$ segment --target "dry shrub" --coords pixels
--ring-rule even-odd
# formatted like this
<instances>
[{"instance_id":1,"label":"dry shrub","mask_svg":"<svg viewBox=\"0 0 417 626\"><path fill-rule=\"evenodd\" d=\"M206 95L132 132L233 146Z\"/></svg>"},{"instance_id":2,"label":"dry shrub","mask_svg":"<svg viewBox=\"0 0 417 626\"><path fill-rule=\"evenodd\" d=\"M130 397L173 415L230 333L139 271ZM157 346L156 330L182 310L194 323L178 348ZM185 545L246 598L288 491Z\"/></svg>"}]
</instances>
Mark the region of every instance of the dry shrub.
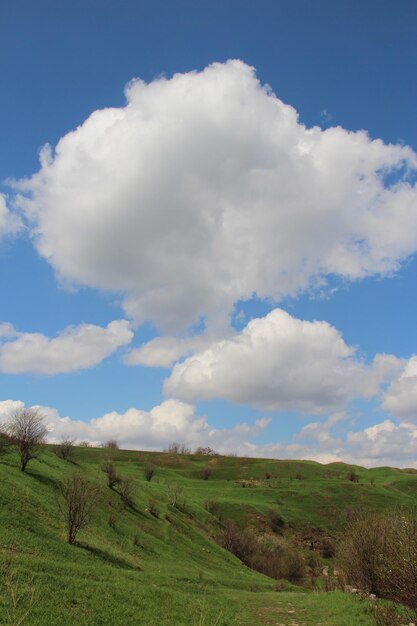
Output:
<instances>
[{"instance_id":1,"label":"dry shrub","mask_svg":"<svg viewBox=\"0 0 417 626\"><path fill-rule=\"evenodd\" d=\"M268 511L267 518L269 526L272 531L277 534L282 534L283 530L285 526L285 520L279 511L278 511L272 509Z\"/></svg>"},{"instance_id":2,"label":"dry shrub","mask_svg":"<svg viewBox=\"0 0 417 626\"><path fill-rule=\"evenodd\" d=\"M417 611L417 509L412 510L399 510L384 514L369 514L351 521L346 531L345 539L339 551L338 559L342 569L349 583L353 584L361 590L405 605Z\"/></svg>"},{"instance_id":3,"label":"dry shrub","mask_svg":"<svg viewBox=\"0 0 417 626\"><path fill-rule=\"evenodd\" d=\"M66 525L68 543L73 544L79 531L86 526L90 521L98 500L100 492L98 486L91 482L81 473L78 471L60 485L60 506Z\"/></svg>"},{"instance_id":4,"label":"dry shrub","mask_svg":"<svg viewBox=\"0 0 417 626\"><path fill-rule=\"evenodd\" d=\"M183 489L180 485L176 484L169 484L167 493L168 499L169 504L173 507L179 510L183 511L186 507L186 503L185 498L183 494Z\"/></svg>"},{"instance_id":5,"label":"dry shrub","mask_svg":"<svg viewBox=\"0 0 417 626\"><path fill-rule=\"evenodd\" d=\"M6 433L19 454L21 471L25 471L26 467L30 460L36 458L41 446L45 443L48 430L46 426L44 415L34 408L20 408L13 413L7 427Z\"/></svg>"},{"instance_id":6,"label":"dry shrub","mask_svg":"<svg viewBox=\"0 0 417 626\"><path fill-rule=\"evenodd\" d=\"M208 480L210 477L212 473L212 469L210 465L208 463L201 471L201 478L204 480Z\"/></svg>"},{"instance_id":7,"label":"dry shrub","mask_svg":"<svg viewBox=\"0 0 417 626\"><path fill-rule=\"evenodd\" d=\"M119 485L119 490L124 510L128 507L132 508L134 507L133 496L133 485L131 479L121 478Z\"/></svg>"},{"instance_id":8,"label":"dry shrub","mask_svg":"<svg viewBox=\"0 0 417 626\"><path fill-rule=\"evenodd\" d=\"M149 512L153 517L158 518L159 518L159 514L160 514L158 505L156 501L155 500L151 500L149 501L148 510Z\"/></svg>"},{"instance_id":9,"label":"dry shrub","mask_svg":"<svg viewBox=\"0 0 417 626\"><path fill-rule=\"evenodd\" d=\"M225 525L224 529L218 540L221 545L236 556L249 567L272 578L279 579L285 578L292 582L298 582L304 578L306 571L305 561L301 553L296 547L288 545L282 538L270 533L257 536L248 529L241 530L235 522L229 520Z\"/></svg>"},{"instance_id":10,"label":"dry shrub","mask_svg":"<svg viewBox=\"0 0 417 626\"><path fill-rule=\"evenodd\" d=\"M67 461L72 462L74 461L74 447L75 439L66 438L61 441L61 443L56 446L55 451L56 455L60 458Z\"/></svg>"},{"instance_id":11,"label":"dry shrub","mask_svg":"<svg viewBox=\"0 0 417 626\"><path fill-rule=\"evenodd\" d=\"M203 447L205 446L201 446L197 448L196 449L194 453L194 454L199 455L214 456L218 456L218 453L213 449L209 446Z\"/></svg>"},{"instance_id":12,"label":"dry shrub","mask_svg":"<svg viewBox=\"0 0 417 626\"><path fill-rule=\"evenodd\" d=\"M147 463L144 468L144 474L146 481L150 482L152 479L156 471L156 466L151 463Z\"/></svg>"},{"instance_id":13,"label":"dry shrub","mask_svg":"<svg viewBox=\"0 0 417 626\"><path fill-rule=\"evenodd\" d=\"M114 465L111 461L108 460L103 463L102 467L102 471L107 475L107 483L110 488L114 488L116 484L120 484L122 480L121 477L117 474L116 469Z\"/></svg>"},{"instance_id":14,"label":"dry shrub","mask_svg":"<svg viewBox=\"0 0 417 626\"><path fill-rule=\"evenodd\" d=\"M220 512L220 503L217 501L212 499L208 499L205 503L205 508L207 512L216 517L218 517Z\"/></svg>"},{"instance_id":15,"label":"dry shrub","mask_svg":"<svg viewBox=\"0 0 417 626\"><path fill-rule=\"evenodd\" d=\"M102 447L111 450L118 450L119 448L118 441L115 439L111 439L104 443L103 443Z\"/></svg>"}]
</instances>

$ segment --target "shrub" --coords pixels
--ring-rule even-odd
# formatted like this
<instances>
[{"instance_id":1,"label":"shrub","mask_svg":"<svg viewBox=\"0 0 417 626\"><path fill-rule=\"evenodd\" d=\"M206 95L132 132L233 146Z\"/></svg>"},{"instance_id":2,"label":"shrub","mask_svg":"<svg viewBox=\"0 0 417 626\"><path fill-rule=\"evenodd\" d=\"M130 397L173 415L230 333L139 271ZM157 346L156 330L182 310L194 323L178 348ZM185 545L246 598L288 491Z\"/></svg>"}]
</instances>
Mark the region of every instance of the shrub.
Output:
<instances>
[{"instance_id":1,"label":"shrub","mask_svg":"<svg viewBox=\"0 0 417 626\"><path fill-rule=\"evenodd\" d=\"M11 438L7 433L6 428L5 426L0 425L0 455L5 453L10 447L13 443L12 439Z\"/></svg>"},{"instance_id":2,"label":"shrub","mask_svg":"<svg viewBox=\"0 0 417 626\"><path fill-rule=\"evenodd\" d=\"M20 463L21 471L25 471L27 465L30 460L36 458L40 448L45 443L47 432L48 432L43 414L36 409L30 408L22 408L17 410L12 414L6 433L12 443L18 450L20 457Z\"/></svg>"},{"instance_id":3,"label":"shrub","mask_svg":"<svg viewBox=\"0 0 417 626\"><path fill-rule=\"evenodd\" d=\"M348 473L347 477L349 481L356 483L360 482L359 481L359 476L354 470L350 470Z\"/></svg>"},{"instance_id":4,"label":"shrub","mask_svg":"<svg viewBox=\"0 0 417 626\"><path fill-rule=\"evenodd\" d=\"M58 457L64 460L71 462L74 460L74 444L75 440L73 439L67 438L62 440L60 444L55 448L55 452Z\"/></svg>"},{"instance_id":5,"label":"shrub","mask_svg":"<svg viewBox=\"0 0 417 626\"><path fill-rule=\"evenodd\" d=\"M220 504L217 500L208 499L205 503L205 508L207 512L214 516L218 516L220 512Z\"/></svg>"},{"instance_id":6,"label":"shrub","mask_svg":"<svg viewBox=\"0 0 417 626\"><path fill-rule=\"evenodd\" d=\"M211 467L207 464L201 471L201 477L203 480L207 480L210 478L212 471Z\"/></svg>"},{"instance_id":7,"label":"shrub","mask_svg":"<svg viewBox=\"0 0 417 626\"><path fill-rule=\"evenodd\" d=\"M299 582L305 577L306 570L305 563L303 556L297 548L287 550L283 557L283 577L290 581L294 583Z\"/></svg>"},{"instance_id":8,"label":"shrub","mask_svg":"<svg viewBox=\"0 0 417 626\"><path fill-rule=\"evenodd\" d=\"M102 447L108 449L113 450L117 450L120 448L116 439L111 439L104 443L103 443Z\"/></svg>"},{"instance_id":9,"label":"shrub","mask_svg":"<svg viewBox=\"0 0 417 626\"><path fill-rule=\"evenodd\" d=\"M282 534L285 525L285 521L281 513L272 509L268 511L267 517L269 526L274 533L278 534Z\"/></svg>"},{"instance_id":10,"label":"shrub","mask_svg":"<svg viewBox=\"0 0 417 626\"><path fill-rule=\"evenodd\" d=\"M167 495L169 504L174 507L182 511L186 509L186 503L185 499L183 495L183 489L180 485L176 484L168 485L168 490Z\"/></svg>"},{"instance_id":11,"label":"shrub","mask_svg":"<svg viewBox=\"0 0 417 626\"><path fill-rule=\"evenodd\" d=\"M144 469L144 473L146 481L150 482L152 479L156 471L156 469L155 465L149 463L145 465Z\"/></svg>"},{"instance_id":12,"label":"shrub","mask_svg":"<svg viewBox=\"0 0 417 626\"><path fill-rule=\"evenodd\" d=\"M131 479L120 478L120 484L119 491L123 505L124 510L128 507L133 508L134 504L133 499L133 487Z\"/></svg>"},{"instance_id":13,"label":"shrub","mask_svg":"<svg viewBox=\"0 0 417 626\"><path fill-rule=\"evenodd\" d=\"M184 443L173 442L163 451L165 452L173 454L191 454L191 449L184 444Z\"/></svg>"},{"instance_id":14,"label":"shrub","mask_svg":"<svg viewBox=\"0 0 417 626\"><path fill-rule=\"evenodd\" d=\"M218 453L213 449L209 446L205 447L201 446L197 448L196 449L194 453L194 454L199 455L214 456L218 456Z\"/></svg>"},{"instance_id":15,"label":"shrub","mask_svg":"<svg viewBox=\"0 0 417 626\"><path fill-rule=\"evenodd\" d=\"M97 503L99 495L99 488L88 480L82 473L77 472L60 485L60 491L61 497L60 502L60 506L66 525L68 543L73 544L79 531L87 525L91 519L92 515Z\"/></svg>"},{"instance_id":16,"label":"shrub","mask_svg":"<svg viewBox=\"0 0 417 626\"><path fill-rule=\"evenodd\" d=\"M149 513L156 518L159 518L159 508L157 502L154 500L150 500L149 502L148 509Z\"/></svg>"},{"instance_id":17,"label":"shrub","mask_svg":"<svg viewBox=\"0 0 417 626\"><path fill-rule=\"evenodd\" d=\"M374 513L351 520L346 532L345 539L339 551L338 560L348 581L363 591L406 605L412 609L417 611L417 509L411 510L401 510L380 515Z\"/></svg>"},{"instance_id":18,"label":"shrub","mask_svg":"<svg viewBox=\"0 0 417 626\"><path fill-rule=\"evenodd\" d=\"M103 463L102 467L102 471L107 475L107 483L110 488L114 488L115 485L120 483L122 479L117 473L114 464L108 460Z\"/></svg>"}]
</instances>

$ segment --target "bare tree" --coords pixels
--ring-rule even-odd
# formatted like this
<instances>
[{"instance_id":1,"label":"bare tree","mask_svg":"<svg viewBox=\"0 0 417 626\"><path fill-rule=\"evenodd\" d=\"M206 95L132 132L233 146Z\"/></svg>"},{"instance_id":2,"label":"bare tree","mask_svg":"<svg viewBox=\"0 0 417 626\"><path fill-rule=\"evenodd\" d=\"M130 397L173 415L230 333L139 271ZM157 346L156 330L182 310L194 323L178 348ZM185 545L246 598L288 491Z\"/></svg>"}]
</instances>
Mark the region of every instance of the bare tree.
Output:
<instances>
[{"instance_id":1,"label":"bare tree","mask_svg":"<svg viewBox=\"0 0 417 626\"><path fill-rule=\"evenodd\" d=\"M102 468L103 472L107 475L107 482L109 487L112 488L116 485L120 483L122 479L117 473L116 469L114 465L110 460L107 460L103 463Z\"/></svg>"},{"instance_id":2,"label":"bare tree","mask_svg":"<svg viewBox=\"0 0 417 626\"><path fill-rule=\"evenodd\" d=\"M112 450L118 450L119 448L118 441L115 439L111 439L104 443L102 447L105 448Z\"/></svg>"},{"instance_id":3,"label":"bare tree","mask_svg":"<svg viewBox=\"0 0 417 626\"><path fill-rule=\"evenodd\" d=\"M8 435L6 427L4 425L0 424L0 455L6 452L12 444L13 443L10 436Z\"/></svg>"},{"instance_id":4,"label":"bare tree","mask_svg":"<svg viewBox=\"0 0 417 626\"><path fill-rule=\"evenodd\" d=\"M173 454L191 454L191 449L188 447L183 443L179 443L174 441L163 451Z\"/></svg>"},{"instance_id":5,"label":"bare tree","mask_svg":"<svg viewBox=\"0 0 417 626\"><path fill-rule=\"evenodd\" d=\"M147 463L144 467L144 474L146 481L150 482L152 479L156 471L156 469L155 465L151 463Z\"/></svg>"},{"instance_id":6,"label":"bare tree","mask_svg":"<svg viewBox=\"0 0 417 626\"><path fill-rule=\"evenodd\" d=\"M64 438L61 442L55 449L55 451L58 457L64 460L73 461L74 453L74 446L75 440L68 438Z\"/></svg>"},{"instance_id":7,"label":"bare tree","mask_svg":"<svg viewBox=\"0 0 417 626\"><path fill-rule=\"evenodd\" d=\"M128 507L133 508L134 504L133 499L133 485L131 479L127 478L123 478L120 482L119 492L120 494L124 510Z\"/></svg>"},{"instance_id":8,"label":"bare tree","mask_svg":"<svg viewBox=\"0 0 417 626\"><path fill-rule=\"evenodd\" d=\"M83 528L86 527L90 520L97 503L100 491L98 486L91 482L80 472L76 472L67 480L61 484L60 489L61 497L60 506L66 525L68 543L73 544L79 531Z\"/></svg>"},{"instance_id":9,"label":"bare tree","mask_svg":"<svg viewBox=\"0 0 417 626\"><path fill-rule=\"evenodd\" d=\"M20 455L20 459L21 471L25 471L27 465L30 460L36 457L41 445L45 443L46 436L48 432L45 422L45 416L35 408L22 408L15 411L12 415L7 427L7 434L18 451Z\"/></svg>"}]
</instances>

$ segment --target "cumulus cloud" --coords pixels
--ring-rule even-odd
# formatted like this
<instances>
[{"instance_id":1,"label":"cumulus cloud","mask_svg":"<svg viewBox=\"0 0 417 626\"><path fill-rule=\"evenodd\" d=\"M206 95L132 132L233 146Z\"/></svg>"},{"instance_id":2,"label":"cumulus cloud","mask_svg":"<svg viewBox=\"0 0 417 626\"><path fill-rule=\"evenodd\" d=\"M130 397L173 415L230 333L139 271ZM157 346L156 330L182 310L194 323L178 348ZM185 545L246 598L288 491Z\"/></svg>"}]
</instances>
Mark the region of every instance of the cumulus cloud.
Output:
<instances>
[{"instance_id":1,"label":"cumulus cloud","mask_svg":"<svg viewBox=\"0 0 417 626\"><path fill-rule=\"evenodd\" d=\"M190 337L180 338L169 336L161 337L157 337L139 347L132 350L125 356L124 362L129 365L142 365L150 367L164 367L169 368L182 357L187 356L203 349L213 341L213 338L204 333L203 334Z\"/></svg>"},{"instance_id":2,"label":"cumulus cloud","mask_svg":"<svg viewBox=\"0 0 417 626\"><path fill-rule=\"evenodd\" d=\"M245 449L251 439L260 435L271 420L263 418L258 420L253 424L241 423L232 428L217 429L210 426L206 418L196 415L195 406L176 400L168 400L148 411L132 408L123 413L113 411L87 422L63 417L53 408L41 406L35 406L45 416L49 431L48 440L53 443L58 442L63 438L75 438L79 441L87 440L97 445L104 443L110 439L117 439L121 448L147 450L162 450L174 441L179 441L193 449L199 446L209 446L221 452L233 452L238 449ZM23 402L7 400L0 403L0 423L7 423L12 411L24 407Z\"/></svg>"},{"instance_id":3,"label":"cumulus cloud","mask_svg":"<svg viewBox=\"0 0 417 626\"><path fill-rule=\"evenodd\" d=\"M22 223L20 219L17 215L11 213L7 206L6 201L6 196L0 193L0 237L18 232L22 227Z\"/></svg>"},{"instance_id":4,"label":"cumulus cloud","mask_svg":"<svg viewBox=\"0 0 417 626\"><path fill-rule=\"evenodd\" d=\"M380 354L372 367L368 367L356 357L354 348L346 344L338 330L325 321L304 321L294 318L281 309L275 309L265 317L251 320L242 331L229 339L221 341L175 365L170 376L165 383L165 394L187 400L221 398L243 404L250 404L265 410L289 410L315 414L331 411L342 407L353 398L373 396L379 390L379 385L397 365L397 358Z\"/></svg>"},{"instance_id":5,"label":"cumulus cloud","mask_svg":"<svg viewBox=\"0 0 417 626\"><path fill-rule=\"evenodd\" d=\"M257 296L277 300L311 286L331 274L353 279L396 270L403 259L417 250L417 191L408 174L417 168L417 157L410 148L370 139L365 131L350 132L342 128L307 128L299 122L296 111L259 83L252 68L238 60L212 64L202 71L178 74L169 79L160 78L148 84L134 79L126 88L127 106L95 111L82 125L62 138L53 152L48 146L42 151L40 171L29 179L17 182L17 202L31 221L37 250L51 263L62 280L123 294L125 311L139 323L148 319L167 331L175 332L205 319L209 327L224 327L236 301Z\"/></svg>"},{"instance_id":6,"label":"cumulus cloud","mask_svg":"<svg viewBox=\"0 0 417 626\"><path fill-rule=\"evenodd\" d=\"M110 322L105 328L90 324L82 324L76 327L70 326L63 331L56 337L51 339L40 333L18 333L11 324L0 324L0 372L18 374L24 373L45 374L56 374L88 368L96 365L120 347L129 344L133 336L128 323L125 319Z\"/></svg>"},{"instance_id":7,"label":"cumulus cloud","mask_svg":"<svg viewBox=\"0 0 417 626\"><path fill-rule=\"evenodd\" d=\"M325 463L340 461L371 467L387 465L395 467L417 467L417 426L407 423L397 424L388 419L360 431L348 430L352 422L352 417L343 413L332 414L321 422L313 422L305 425L289 444L271 441L267 443L258 443L257 438L264 433L270 423L270 419L262 418L251 424L242 423L230 428L213 428L205 417L197 415L194 405L170 399L147 411L132 407L124 413L113 411L87 422L64 417L54 408L39 405L33 406L45 416L49 432L48 441L55 444L65 438L76 438L79 442L86 440L97 446L111 439L117 439L122 448L144 450L162 450L175 440L194 449L199 446L209 446L222 453L234 452L241 456L286 459L307 459ZM0 402L0 424L6 424L14 411L25 406L22 401L6 400ZM334 429L339 430L336 437Z\"/></svg>"},{"instance_id":8,"label":"cumulus cloud","mask_svg":"<svg viewBox=\"0 0 417 626\"><path fill-rule=\"evenodd\" d=\"M384 394L382 400L382 404L383 408L399 419L413 422L417 421L417 356L412 356L409 360L405 362L404 366L397 379L393 381Z\"/></svg>"}]
</instances>

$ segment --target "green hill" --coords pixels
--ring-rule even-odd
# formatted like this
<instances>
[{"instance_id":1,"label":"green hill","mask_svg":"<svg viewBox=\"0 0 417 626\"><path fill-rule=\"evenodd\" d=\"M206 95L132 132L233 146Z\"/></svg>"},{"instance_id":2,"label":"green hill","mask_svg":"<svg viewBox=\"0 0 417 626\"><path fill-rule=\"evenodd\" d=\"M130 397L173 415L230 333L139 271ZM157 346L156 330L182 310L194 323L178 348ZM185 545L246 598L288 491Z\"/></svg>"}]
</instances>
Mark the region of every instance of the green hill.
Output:
<instances>
[{"instance_id":1,"label":"green hill","mask_svg":"<svg viewBox=\"0 0 417 626\"><path fill-rule=\"evenodd\" d=\"M209 626L275 624L346 626L374 623L368 603L355 595L340 593L313 593L312 578L303 579L298 585L272 579L249 568L214 541L229 519L254 533L266 531L272 510L285 522L284 539L297 543L307 555L306 538L326 536L336 539L350 510L367 508L380 510L415 503L417 495L417 476L415 472L389 468L367 469L340 464L321 465L314 462L282 461L153 453L87 448L75 448L75 464L58 458L49 445L29 464L25 474L19 470L17 457L12 452L0 457L0 553L2 568L0 607L0 624L26 624L36 626L92 625ZM101 486L101 496L92 521L87 529L81 530L74 545L66 543L65 527L59 505L59 484L78 470ZM131 479L134 506L124 508L117 490L108 488L101 464L110 456L120 476ZM157 470L150 483L145 480L144 468L151 461Z\"/></svg>"}]
</instances>

